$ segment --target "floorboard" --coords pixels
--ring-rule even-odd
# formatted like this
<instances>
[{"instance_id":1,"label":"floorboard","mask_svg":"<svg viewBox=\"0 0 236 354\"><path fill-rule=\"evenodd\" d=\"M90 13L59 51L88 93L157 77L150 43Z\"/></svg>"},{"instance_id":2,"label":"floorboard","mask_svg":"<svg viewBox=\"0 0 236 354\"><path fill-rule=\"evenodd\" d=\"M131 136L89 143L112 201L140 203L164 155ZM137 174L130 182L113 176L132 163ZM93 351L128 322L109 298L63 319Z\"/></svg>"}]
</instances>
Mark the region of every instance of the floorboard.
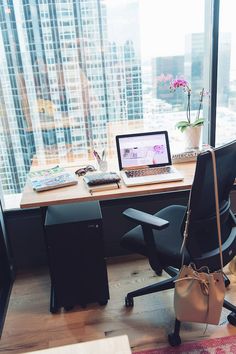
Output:
<instances>
[{"instance_id":1,"label":"floorboard","mask_svg":"<svg viewBox=\"0 0 236 354\"><path fill-rule=\"evenodd\" d=\"M84 309L76 307L71 311L52 315L49 311L50 280L47 268L38 269L18 274L13 287L5 322L0 343L0 353L10 353L15 354L80 342L124 334L128 335L132 351L147 348L155 348L167 345L167 336L173 327L174 322L173 301L173 289L157 294L148 295L134 299L134 307L130 309L124 307L124 298L126 293L136 289L153 283L159 279L150 268L146 260L131 258L108 260L108 272L110 292L110 299L107 305L102 307L97 304L91 304ZM228 324L227 319L228 311L223 310L219 327L209 325L205 334L205 325L184 323L181 332L182 341L189 341L198 340L209 337L217 337L236 334L236 328ZM236 275L231 275L226 268L226 273L230 276L231 283L227 291L226 298L236 304Z\"/></svg>"}]
</instances>

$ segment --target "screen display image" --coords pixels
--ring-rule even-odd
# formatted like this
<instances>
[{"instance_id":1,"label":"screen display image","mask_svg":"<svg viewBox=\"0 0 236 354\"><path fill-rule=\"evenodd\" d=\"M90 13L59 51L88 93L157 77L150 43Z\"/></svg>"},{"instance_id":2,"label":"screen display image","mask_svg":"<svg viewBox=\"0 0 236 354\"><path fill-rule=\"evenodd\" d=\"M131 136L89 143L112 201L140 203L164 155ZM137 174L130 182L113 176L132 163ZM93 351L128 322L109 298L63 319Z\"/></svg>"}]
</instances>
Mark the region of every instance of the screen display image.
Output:
<instances>
[{"instance_id":1,"label":"screen display image","mask_svg":"<svg viewBox=\"0 0 236 354\"><path fill-rule=\"evenodd\" d=\"M167 143L165 134L156 134L151 135L139 135L119 138L120 156L122 168L137 166L155 165L164 164L169 164L168 151Z\"/></svg>"}]
</instances>

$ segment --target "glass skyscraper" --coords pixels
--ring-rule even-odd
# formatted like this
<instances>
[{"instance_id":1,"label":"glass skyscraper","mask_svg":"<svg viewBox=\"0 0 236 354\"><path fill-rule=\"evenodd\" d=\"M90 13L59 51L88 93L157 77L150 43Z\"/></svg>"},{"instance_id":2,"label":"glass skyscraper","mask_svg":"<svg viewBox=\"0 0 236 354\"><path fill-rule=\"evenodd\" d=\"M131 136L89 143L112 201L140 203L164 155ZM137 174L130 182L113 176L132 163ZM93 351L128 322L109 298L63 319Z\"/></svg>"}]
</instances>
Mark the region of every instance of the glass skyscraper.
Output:
<instances>
[{"instance_id":1,"label":"glass skyscraper","mask_svg":"<svg viewBox=\"0 0 236 354\"><path fill-rule=\"evenodd\" d=\"M59 161L67 157L86 159L94 148L99 149L105 148L107 143L107 123L115 121L142 119L142 83L139 51L132 33L126 33L126 39L120 42L113 40L107 19L107 7L105 1L91 0L1 0L0 5L0 58L1 124L0 133L1 159L0 172L4 193L15 193L21 191L25 183L25 178L35 154L41 163L47 160L54 161L56 156ZM134 17L138 15L138 1L132 1L127 15L132 13Z\"/></svg>"},{"instance_id":2,"label":"glass skyscraper","mask_svg":"<svg viewBox=\"0 0 236 354\"><path fill-rule=\"evenodd\" d=\"M175 128L176 121L186 118L186 97L182 91L170 93L169 88L170 79L182 74L192 87L191 106L192 111L197 110L199 103L199 92L204 87L208 92L210 75L209 64L210 42L208 18L208 2L204 0L185 1L181 4L165 0L160 1L130 0L0 0L0 177L4 195L20 193L23 189L34 155L40 164L47 162L54 164L74 159L79 165L91 157L93 148L101 152L105 147L110 154L115 153L115 135L140 130L168 130L170 139L181 146L182 136ZM235 40L234 32L221 31L218 54L217 95L218 114L217 123L217 140L219 144L232 138L232 129L224 129L226 121L230 128L235 120L235 87L236 87L233 44ZM182 16L183 9L187 11L188 26L176 26L176 18ZM173 19L167 22L162 14L169 9L170 2L176 13L168 13L168 17ZM206 99L204 117L207 122L209 112ZM198 16L192 17L197 12Z\"/></svg>"}]
</instances>

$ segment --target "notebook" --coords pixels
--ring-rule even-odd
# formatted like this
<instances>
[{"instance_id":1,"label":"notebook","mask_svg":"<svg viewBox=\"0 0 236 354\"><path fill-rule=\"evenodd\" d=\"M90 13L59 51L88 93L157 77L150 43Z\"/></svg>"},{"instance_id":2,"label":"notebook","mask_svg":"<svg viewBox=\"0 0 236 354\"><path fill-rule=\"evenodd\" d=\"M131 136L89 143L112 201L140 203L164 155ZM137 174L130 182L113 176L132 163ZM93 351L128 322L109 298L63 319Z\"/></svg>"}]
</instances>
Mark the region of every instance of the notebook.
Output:
<instances>
[{"instance_id":1,"label":"notebook","mask_svg":"<svg viewBox=\"0 0 236 354\"><path fill-rule=\"evenodd\" d=\"M176 168L172 166L170 148L168 135L168 131L158 131L152 132L121 135L116 136L116 145L120 174L126 186L131 186L149 184L183 180L183 176L181 174Z\"/></svg>"}]
</instances>

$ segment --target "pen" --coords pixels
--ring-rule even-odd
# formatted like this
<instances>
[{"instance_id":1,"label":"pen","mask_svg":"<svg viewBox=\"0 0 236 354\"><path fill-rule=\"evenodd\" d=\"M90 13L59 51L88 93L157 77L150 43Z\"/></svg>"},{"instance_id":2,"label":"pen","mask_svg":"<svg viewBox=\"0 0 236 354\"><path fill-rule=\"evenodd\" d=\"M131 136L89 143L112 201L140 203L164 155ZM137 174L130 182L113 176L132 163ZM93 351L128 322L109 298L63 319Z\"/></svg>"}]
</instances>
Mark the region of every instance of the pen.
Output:
<instances>
[{"instance_id":1,"label":"pen","mask_svg":"<svg viewBox=\"0 0 236 354\"><path fill-rule=\"evenodd\" d=\"M106 153L105 152L105 148L102 153L102 160L105 161L105 157Z\"/></svg>"},{"instance_id":2,"label":"pen","mask_svg":"<svg viewBox=\"0 0 236 354\"><path fill-rule=\"evenodd\" d=\"M94 150L93 153L93 154L96 159L98 163L99 161L100 163L101 159L98 153L96 153L98 152Z\"/></svg>"}]
</instances>

